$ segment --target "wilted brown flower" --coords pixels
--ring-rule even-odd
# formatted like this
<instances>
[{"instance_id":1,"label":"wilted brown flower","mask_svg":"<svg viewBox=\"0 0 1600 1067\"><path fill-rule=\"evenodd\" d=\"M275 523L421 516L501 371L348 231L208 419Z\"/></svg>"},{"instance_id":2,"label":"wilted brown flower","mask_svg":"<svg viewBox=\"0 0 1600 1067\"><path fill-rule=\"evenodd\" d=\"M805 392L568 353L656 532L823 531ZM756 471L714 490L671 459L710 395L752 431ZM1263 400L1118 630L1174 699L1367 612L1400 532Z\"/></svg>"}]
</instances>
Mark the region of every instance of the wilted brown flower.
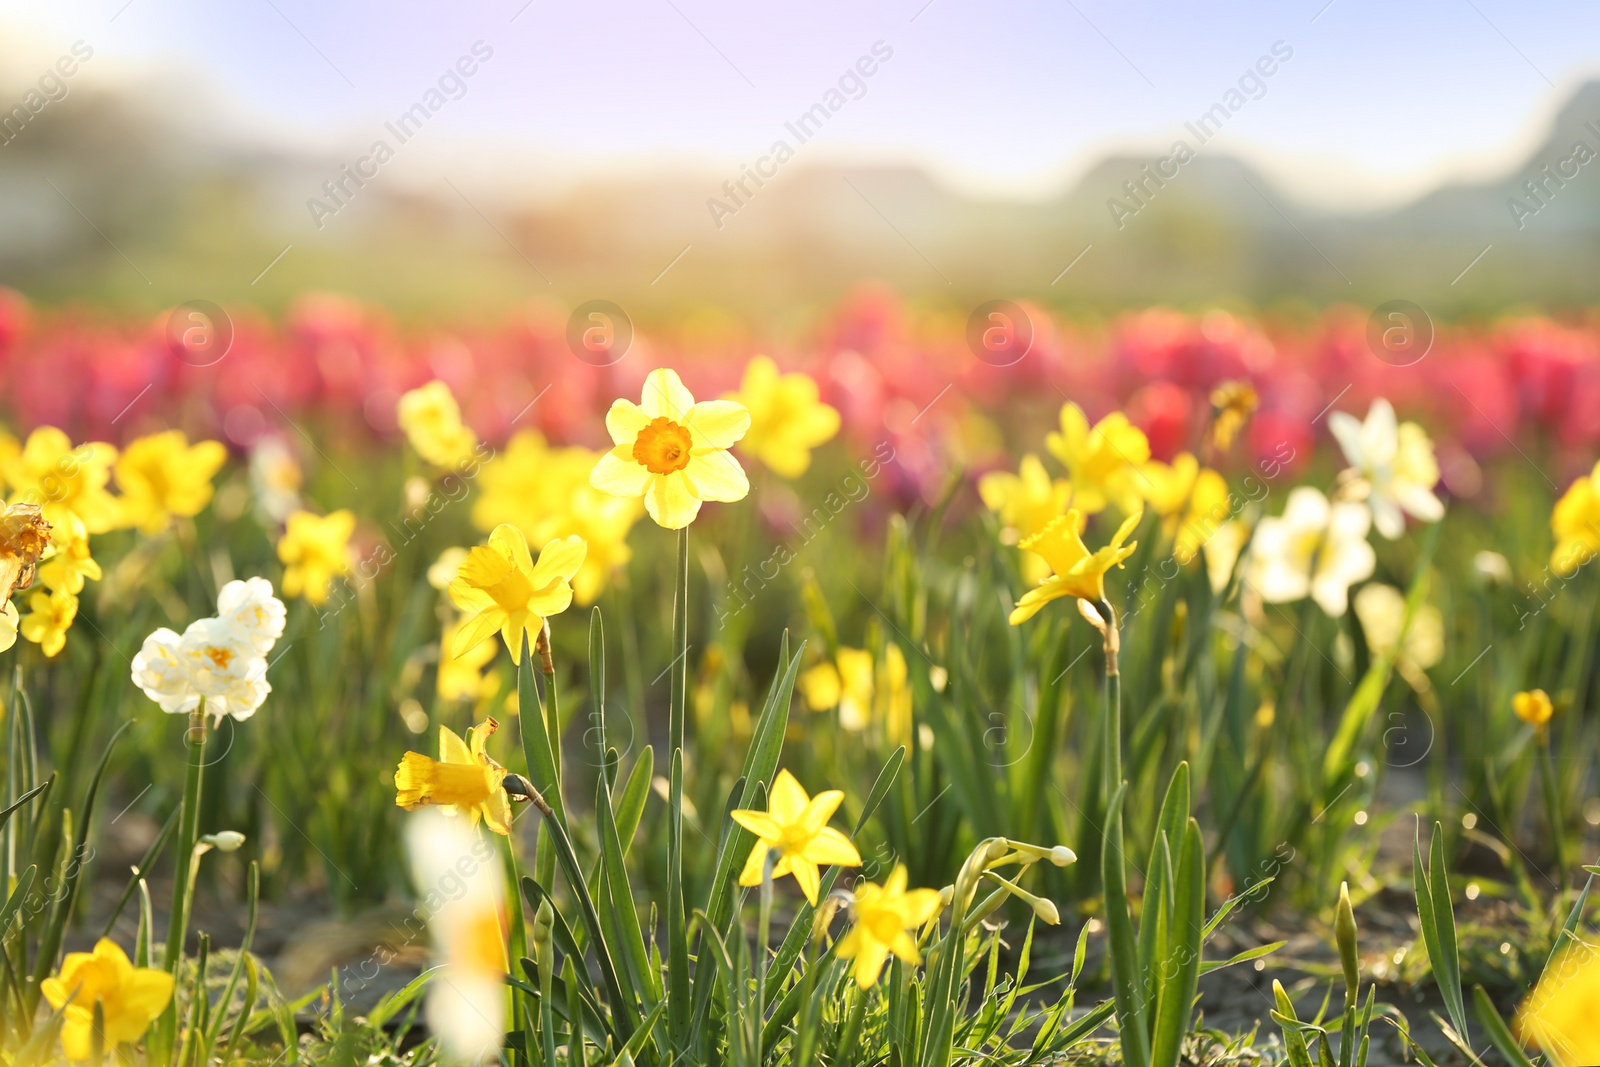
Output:
<instances>
[{"instance_id":1,"label":"wilted brown flower","mask_svg":"<svg viewBox=\"0 0 1600 1067\"><path fill-rule=\"evenodd\" d=\"M0 604L8 600L16 590L27 588L33 581L37 563L50 544L52 527L43 517L39 506L35 504L19 503L6 506L0 516Z\"/></svg>"}]
</instances>

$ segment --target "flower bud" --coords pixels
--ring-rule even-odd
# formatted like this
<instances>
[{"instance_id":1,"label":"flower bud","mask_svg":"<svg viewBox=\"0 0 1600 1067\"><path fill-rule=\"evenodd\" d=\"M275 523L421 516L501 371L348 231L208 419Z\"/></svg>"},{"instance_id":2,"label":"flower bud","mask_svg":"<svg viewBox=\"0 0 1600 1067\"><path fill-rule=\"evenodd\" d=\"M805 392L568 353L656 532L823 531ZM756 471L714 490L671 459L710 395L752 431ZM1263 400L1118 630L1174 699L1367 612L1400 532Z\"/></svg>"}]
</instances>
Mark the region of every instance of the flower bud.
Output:
<instances>
[{"instance_id":1,"label":"flower bud","mask_svg":"<svg viewBox=\"0 0 1600 1067\"><path fill-rule=\"evenodd\" d=\"M1352 904L1349 897L1347 883L1342 882L1335 920L1335 935L1346 986L1346 1006L1351 1007L1357 1003L1359 984L1359 964L1356 941L1357 933Z\"/></svg>"},{"instance_id":2,"label":"flower bud","mask_svg":"<svg viewBox=\"0 0 1600 1067\"><path fill-rule=\"evenodd\" d=\"M222 852L233 852L238 850L244 843L246 839L245 835L237 831L227 830L211 834L203 835L200 840Z\"/></svg>"}]
</instances>

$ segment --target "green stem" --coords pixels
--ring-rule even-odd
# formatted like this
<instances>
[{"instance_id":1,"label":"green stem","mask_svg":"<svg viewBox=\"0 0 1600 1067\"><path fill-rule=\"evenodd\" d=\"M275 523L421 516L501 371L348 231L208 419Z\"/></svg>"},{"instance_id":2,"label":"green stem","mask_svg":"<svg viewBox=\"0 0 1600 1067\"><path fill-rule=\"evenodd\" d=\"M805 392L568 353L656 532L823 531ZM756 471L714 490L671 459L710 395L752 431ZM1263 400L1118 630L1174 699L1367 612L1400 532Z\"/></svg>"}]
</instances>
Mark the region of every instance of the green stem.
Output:
<instances>
[{"instance_id":1,"label":"green stem","mask_svg":"<svg viewBox=\"0 0 1600 1067\"><path fill-rule=\"evenodd\" d=\"M1120 676L1115 659L1109 659L1107 665L1107 673L1105 681L1105 709L1102 763L1103 772L1102 787L1102 803L1108 805L1122 781L1121 733L1121 689Z\"/></svg>"},{"instance_id":2,"label":"green stem","mask_svg":"<svg viewBox=\"0 0 1600 1067\"><path fill-rule=\"evenodd\" d=\"M176 979L181 965L191 904L189 891L193 881L194 850L198 837L200 795L203 776L206 735L205 703L203 697L200 704L191 714L184 740L188 750L187 774L179 820L175 875L164 966ZM160 1045L167 1053L175 1047L177 1032L177 996L173 995L163 1014L160 1025Z\"/></svg>"},{"instance_id":3,"label":"green stem","mask_svg":"<svg viewBox=\"0 0 1600 1067\"><path fill-rule=\"evenodd\" d=\"M1568 874L1566 836L1558 785L1554 766L1550 754L1547 734L1536 738L1540 778L1555 850L1559 882L1565 890Z\"/></svg>"},{"instance_id":4,"label":"green stem","mask_svg":"<svg viewBox=\"0 0 1600 1067\"><path fill-rule=\"evenodd\" d=\"M670 667L669 722L669 827L667 889L669 1033L675 1046L681 1047L687 1036L689 1020L689 960L684 899L682 849L683 813L683 754L687 697L687 664L688 532L686 527L679 530L673 613L673 660Z\"/></svg>"}]
</instances>

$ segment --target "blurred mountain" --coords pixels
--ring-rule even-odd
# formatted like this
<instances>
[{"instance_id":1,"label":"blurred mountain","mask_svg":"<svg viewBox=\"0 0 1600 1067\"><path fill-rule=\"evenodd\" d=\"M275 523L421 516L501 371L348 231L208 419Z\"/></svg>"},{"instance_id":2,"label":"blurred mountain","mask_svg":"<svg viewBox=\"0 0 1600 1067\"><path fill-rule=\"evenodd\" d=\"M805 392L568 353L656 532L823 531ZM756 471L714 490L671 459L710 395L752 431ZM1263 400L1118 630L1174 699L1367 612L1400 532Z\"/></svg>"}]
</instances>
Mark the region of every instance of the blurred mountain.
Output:
<instances>
[{"instance_id":1,"label":"blurred mountain","mask_svg":"<svg viewBox=\"0 0 1600 1067\"><path fill-rule=\"evenodd\" d=\"M0 147L0 281L47 303L83 299L148 312L188 299L256 303L274 312L307 289L333 289L385 304L402 317L500 315L535 298L571 305L598 297L616 300L646 323L717 310L756 323L790 319L824 308L865 278L887 281L920 303L957 312L993 297L1025 298L1060 307L1103 311L1145 303L1417 300L1439 315L1490 314L1515 304L1561 309L1600 300L1600 82L1580 88L1560 111L1548 135L1520 166L1490 181L1446 184L1399 209L1341 214L1309 207L1250 167L1182 131L1192 158L1113 156L1045 203L989 200L960 196L913 167L822 167L792 161L762 182L679 172L588 183L557 202L516 207L474 193L466 161L461 180L419 190L379 174L338 198L323 190L345 161L212 145L116 98L82 92L51 106ZM315 225L312 197L329 209Z\"/></svg>"}]
</instances>

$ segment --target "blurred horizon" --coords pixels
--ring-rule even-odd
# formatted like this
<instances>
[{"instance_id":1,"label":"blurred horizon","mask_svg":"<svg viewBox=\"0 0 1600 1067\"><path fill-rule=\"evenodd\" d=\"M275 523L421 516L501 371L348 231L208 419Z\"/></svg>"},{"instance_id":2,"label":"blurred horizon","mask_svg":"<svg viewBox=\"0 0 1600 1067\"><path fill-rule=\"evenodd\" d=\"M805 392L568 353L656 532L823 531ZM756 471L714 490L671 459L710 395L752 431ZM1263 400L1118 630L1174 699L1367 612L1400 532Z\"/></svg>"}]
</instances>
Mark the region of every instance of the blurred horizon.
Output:
<instances>
[{"instance_id":1,"label":"blurred horizon","mask_svg":"<svg viewBox=\"0 0 1600 1067\"><path fill-rule=\"evenodd\" d=\"M305 290L335 290L419 320L500 315L530 301L617 300L640 320L727 313L768 327L825 309L865 280L877 280L934 309L959 312L996 296L1101 312L1148 303L1250 305L1418 300L1439 316L1489 315L1528 306L1560 314L1591 301L1600 257L1600 168L1571 158L1577 141L1600 153L1600 66L1586 50L1600 12L1571 2L1541 6L1536 20L1510 5L1429 3L1394 12L1343 0L1279 7L1241 2L1203 13L1144 6L1013 4L979 11L951 0L815 8L752 19L733 5L666 0L567 10L535 0L482 0L446 12L355 3L326 10L280 0L222 10L154 0L0 6L0 111L11 108L0 152L0 281L47 305L80 300L141 314L198 298L280 312Z\"/></svg>"}]
</instances>

